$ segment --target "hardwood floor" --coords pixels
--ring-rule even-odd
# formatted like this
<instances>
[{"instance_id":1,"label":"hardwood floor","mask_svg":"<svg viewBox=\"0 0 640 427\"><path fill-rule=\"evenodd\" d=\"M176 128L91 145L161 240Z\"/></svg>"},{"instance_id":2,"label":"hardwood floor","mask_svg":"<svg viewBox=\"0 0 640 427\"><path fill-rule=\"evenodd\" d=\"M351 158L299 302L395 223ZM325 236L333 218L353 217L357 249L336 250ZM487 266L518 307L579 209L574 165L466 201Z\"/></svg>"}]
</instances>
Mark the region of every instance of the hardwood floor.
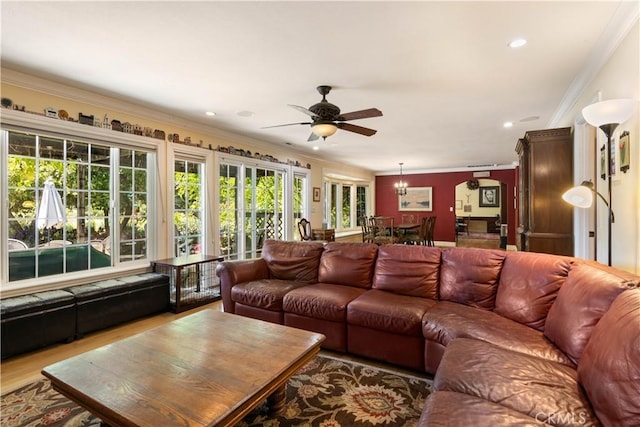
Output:
<instances>
[{"instance_id":1,"label":"hardwood floor","mask_svg":"<svg viewBox=\"0 0 640 427\"><path fill-rule=\"evenodd\" d=\"M4 394L22 386L30 383L42 377L40 372L44 367L57 362L145 331L207 308L212 308L222 311L222 302L219 301L177 314L169 312L137 320L90 334L69 344L62 343L47 347L43 349L6 359L0 363L0 394ZM432 378L428 374L398 367L384 363L323 349L320 354L341 359L375 366L395 373L426 378Z\"/></svg>"},{"instance_id":2,"label":"hardwood floor","mask_svg":"<svg viewBox=\"0 0 640 427\"><path fill-rule=\"evenodd\" d=\"M48 365L142 332L155 327L207 308L214 308L218 310L222 310L221 300L213 303L177 314L169 312L136 320L128 323L87 335L83 338L69 343L61 343L28 353L3 360L0 364L0 393L3 394L34 381L41 377L40 371Z\"/></svg>"}]
</instances>

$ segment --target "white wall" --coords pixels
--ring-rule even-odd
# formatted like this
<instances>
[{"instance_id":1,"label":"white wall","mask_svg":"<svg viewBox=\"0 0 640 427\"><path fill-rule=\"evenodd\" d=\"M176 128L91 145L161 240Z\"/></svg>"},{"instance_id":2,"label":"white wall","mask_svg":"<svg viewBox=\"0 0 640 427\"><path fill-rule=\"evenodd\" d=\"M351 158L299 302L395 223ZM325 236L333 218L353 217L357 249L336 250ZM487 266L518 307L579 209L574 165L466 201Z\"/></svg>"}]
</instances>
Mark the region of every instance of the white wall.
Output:
<instances>
[{"instance_id":1,"label":"white wall","mask_svg":"<svg viewBox=\"0 0 640 427\"><path fill-rule=\"evenodd\" d=\"M637 106L634 114L629 121L620 125L614 135L616 143L621 131L629 131L631 138L631 159L630 168L627 173L620 172L618 164L617 178L613 181L612 194L612 202L615 219L612 229L612 265L640 275L640 106ZM561 118L561 126L573 126L574 122L580 122L582 109L599 97L603 100L622 98L640 99L640 31L637 19L635 24L619 46L582 93L572 110ZM607 263L607 210L600 200L597 205L598 261ZM596 184L597 190L607 197L607 181L600 179L600 147L607 142L602 131L597 131L597 141L595 145L596 173L586 177ZM576 184L585 178L585 168L576 164ZM580 141L576 141L576 150L587 149Z\"/></svg>"}]
</instances>

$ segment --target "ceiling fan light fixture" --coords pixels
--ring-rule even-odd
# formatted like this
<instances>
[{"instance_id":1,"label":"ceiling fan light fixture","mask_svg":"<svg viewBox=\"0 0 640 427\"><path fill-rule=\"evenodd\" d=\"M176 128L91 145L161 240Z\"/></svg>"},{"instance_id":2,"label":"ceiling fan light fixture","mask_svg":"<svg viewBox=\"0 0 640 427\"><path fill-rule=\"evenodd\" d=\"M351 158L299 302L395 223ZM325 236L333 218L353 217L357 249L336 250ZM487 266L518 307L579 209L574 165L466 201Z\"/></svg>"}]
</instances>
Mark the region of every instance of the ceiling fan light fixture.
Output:
<instances>
[{"instance_id":1,"label":"ceiling fan light fixture","mask_svg":"<svg viewBox=\"0 0 640 427\"><path fill-rule=\"evenodd\" d=\"M331 136L336 133L337 129L336 125L332 123L319 123L312 126L312 132L321 137L325 138Z\"/></svg>"}]
</instances>

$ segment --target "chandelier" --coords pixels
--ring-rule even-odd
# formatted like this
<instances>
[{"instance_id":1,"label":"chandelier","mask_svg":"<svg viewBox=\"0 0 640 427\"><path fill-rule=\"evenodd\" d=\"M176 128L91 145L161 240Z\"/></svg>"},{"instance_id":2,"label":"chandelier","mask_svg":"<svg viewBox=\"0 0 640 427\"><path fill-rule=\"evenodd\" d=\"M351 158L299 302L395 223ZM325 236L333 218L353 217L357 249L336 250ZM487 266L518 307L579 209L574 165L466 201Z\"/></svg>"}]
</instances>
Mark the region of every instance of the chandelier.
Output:
<instances>
[{"instance_id":1,"label":"chandelier","mask_svg":"<svg viewBox=\"0 0 640 427\"><path fill-rule=\"evenodd\" d=\"M401 196L403 196L407 194L407 184L403 179L403 175L402 170L403 162L399 163L400 167L400 181L394 184L395 190L396 195Z\"/></svg>"}]
</instances>

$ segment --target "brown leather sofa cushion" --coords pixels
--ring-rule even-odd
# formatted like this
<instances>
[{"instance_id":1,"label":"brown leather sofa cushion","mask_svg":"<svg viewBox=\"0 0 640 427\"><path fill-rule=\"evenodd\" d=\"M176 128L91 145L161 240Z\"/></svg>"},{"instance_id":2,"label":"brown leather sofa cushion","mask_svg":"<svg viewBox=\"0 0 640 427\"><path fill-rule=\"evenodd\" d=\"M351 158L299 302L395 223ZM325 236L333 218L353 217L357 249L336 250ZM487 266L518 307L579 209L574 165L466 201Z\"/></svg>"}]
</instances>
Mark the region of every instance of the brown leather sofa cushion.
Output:
<instances>
[{"instance_id":1,"label":"brown leather sofa cushion","mask_svg":"<svg viewBox=\"0 0 640 427\"><path fill-rule=\"evenodd\" d=\"M320 261L318 276L318 282L358 287L361 288L370 288L374 265L378 249L376 244L368 243L342 243L330 242L324 248Z\"/></svg>"},{"instance_id":2,"label":"brown leather sofa cushion","mask_svg":"<svg viewBox=\"0 0 640 427\"><path fill-rule=\"evenodd\" d=\"M565 282L572 264L571 258L539 253L527 252L509 252L506 257L500 276L495 305L495 312L505 317L541 331L544 330L545 320L561 286Z\"/></svg>"},{"instance_id":3,"label":"brown leather sofa cushion","mask_svg":"<svg viewBox=\"0 0 640 427\"><path fill-rule=\"evenodd\" d=\"M505 251L469 248L452 248L443 250L442 255L440 286L440 299L459 303L488 310L493 310L499 275L505 256Z\"/></svg>"},{"instance_id":4,"label":"brown leather sofa cushion","mask_svg":"<svg viewBox=\"0 0 640 427\"><path fill-rule=\"evenodd\" d=\"M292 281L290 280L265 279L247 282L236 285L231 289L231 299L236 303L240 303L248 306L260 308L273 311L283 311L283 297L292 290L307 285L306 283Z\"/></svg>"},{"instance_id":5,"label":"brown leather sofa cushion","mask_svg":"<svg viewBox=\"0 0 640 427\"><path fill-rule=\"evenodd\" d=\"M406 335L422 336L422 319L427 309L435 304L434 300L401 295L379 290L369 290L349 303L347 310L347 323L364 327Z\"/></svg>"},{"instance_id":6,"label":"brown leather sofa cushion","mask_svg":"<svg viewBox=\"0 0 640 427\"><path fill-rule=\"evenodd\" d=\"M323 249L323 243L319 242L302 242L271 240L266 240L262 249L262 257L266 262L270 273L270 277L275 279L288 280L309 283L316 283L318 276L318 268L320 259Z\"/></svg>"},{"instance_id":7,"label":"brown leather sofa cushion","mask_svg":"<svg viewBox=\"0 0 640 427\"><path fill-rule=\"evenodd\" d=\"M472 338L487 341L500 347L573 366L573 362L551 342L544 337L543 333L518 323L492 312L445 301L439 301L431 308L427 310L423 319L423 332L425 339L437 342L447 347L455 338Z\"/></svg>"},{"instance_id":8,"label":"brown leather sofa cushion","mask_svg":"<svg viewBox=\"0 0 640 427\"><path fill-rule=\"evenodd\" d=\"M584 393L577 383L577 372L573 367L498 347L483 341L467 339L456 339L447 348L434 379L434 389L438 391L443 390L469 394L504 406L538 420L557 426L595 426L599 424Z\"/></svg>"},{"instance_id":9,"label":"brown leather sofa cushion","mask_svg":"<svg viewBox=\"0 0 640 427\"><path fill-rule=\"evenodd\" d=\"M323 283L318 284L306 286L293 290L286 295L283 300L283 308L285 312L318 319L337 322L346 322L347 304L367 291L364 289L355 287L329 284Z\"/></svg>"},{"instance_id":10,"label":"brown leather sofa cushion","mask_svg":"<svg viewBox=\"0 0 640 427\"><path fill-rule=\"evenodd\" d=\"M578 366L578 377L586 392L597 415L604 425L621 426L639 425L640 416L640 289L631 289L621 293L596 325L583 353Z\"/></svg>"},{"instance_id":11,"label":"brown leather sofa cushion","mask_svg":"<svg viewBox=\"0 0 640 427\"><path fill-rule=\"evenodd\" d=\"M441 251L437 247L402 245L384 245L379 248L373 280L373 288L404 295L435 299L437 298L437 288L439 276Z\"/></svg>"},{"instance_id":12,"label":"brown leather sofa cushion","mask_svg":"<svg viewBox=\"0 0 640 427\"><path fill-rule=\"evenodd\" d=\"M427 399L417 427L449 427L453 426L476 427L515 426L522 427L538 427L548 425L531 417L501 405L468 394L446 391L437 391L430 394Z\"/></svg>"},{"instance_id":13,"label":"brown leather sofa cushion","mask_svg":"<svg viewBox=\"0 0 640 427\"><path fill-rule=\"evenodd\" d=\"M610 271L606 271L587 264L581 264L572 268L566 281L560 290L557 298L548 314L544 331L545 336L553 342L577 364L597 322L608 309L615 298L629 286L629 282Z\"/></svg>"}]
</instances>

